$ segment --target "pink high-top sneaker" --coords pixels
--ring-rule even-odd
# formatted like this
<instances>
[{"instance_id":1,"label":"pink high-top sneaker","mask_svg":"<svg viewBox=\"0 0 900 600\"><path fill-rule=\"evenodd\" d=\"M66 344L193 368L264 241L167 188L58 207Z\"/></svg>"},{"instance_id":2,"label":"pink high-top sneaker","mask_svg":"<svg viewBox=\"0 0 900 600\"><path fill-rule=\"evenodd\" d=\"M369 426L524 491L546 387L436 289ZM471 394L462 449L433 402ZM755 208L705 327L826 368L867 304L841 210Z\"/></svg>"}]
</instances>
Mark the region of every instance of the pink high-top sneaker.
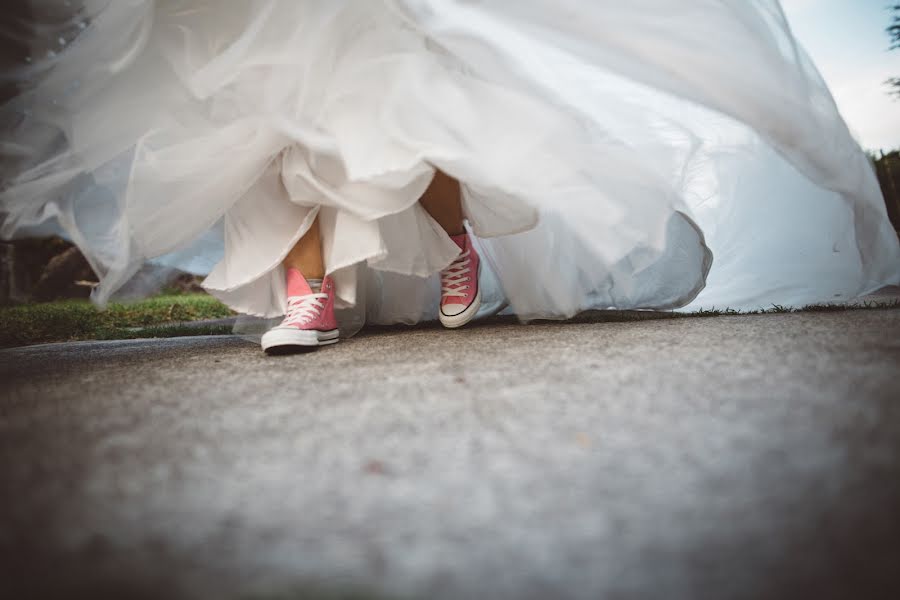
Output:
<instances>
[{"instance_id":1,"label":"pink high-top sneaker","mask_svg":"<svg viewBox=\"0 0 900 600\"><path fill-rule=\"evenodd\" d=\"M479 283L480 265L480 259L469 235L465 233L451 237L461 250L460 254L452 264L441 272L442 296L441 300L439 318L442 324L448 328L457 328L463 326L474 318L481 305L481 296Z\"/></svg>"},{"instance_id":2,"label":"pink high-top sneaker","mask_svg":"<svg viewBox=\"0 0 900 600\"><path fill-rule=\"evenodd\" d=\"M287 310L284 320L277 326L265 333L262 338L262 349L268 353L274 354L315 349L319 346L333 344L339 341L339 331L334 312L334 285L330 276L323 277L320 292L314 293L307 281L297 269L289 268L287 272Z\"/></svg>"}]
</instances>

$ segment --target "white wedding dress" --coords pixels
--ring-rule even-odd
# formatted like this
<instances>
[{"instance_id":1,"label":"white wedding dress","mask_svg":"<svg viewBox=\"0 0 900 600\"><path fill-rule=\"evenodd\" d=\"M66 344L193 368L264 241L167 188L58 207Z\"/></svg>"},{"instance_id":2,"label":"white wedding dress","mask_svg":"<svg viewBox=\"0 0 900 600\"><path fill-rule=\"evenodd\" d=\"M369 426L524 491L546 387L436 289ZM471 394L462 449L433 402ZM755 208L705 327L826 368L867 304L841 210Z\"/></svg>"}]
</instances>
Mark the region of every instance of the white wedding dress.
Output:
<instances>
[{"instance_id":1,"label":"white wedding dress","mask_svg":"<svg viewBox=\"0 0 900 600\"><path fill-rule=\"evenodd\" d=\"M93 297L101 305L125 288L148 260L206 274L205 288L241 313L269 317L285 312L282 258L319 216L326 268L334 277L346 331L367 322L390 323L435 318L439 291L435 274L452 261L459 249L416 202L438 168L463 182L464 208L484 259L485 311L505 305L522 319L567 317L586 309L756 308L847 300L900 280L900 252L870 163L850 134L821 78L793 37L777 0L350 0L87 0L61 14L55 3L37 2L26 35L31 51L11 77L21 90L0 109L4 131L0 237L58 229L81 248L102 280Z\"/></svg>"}]
</instances>

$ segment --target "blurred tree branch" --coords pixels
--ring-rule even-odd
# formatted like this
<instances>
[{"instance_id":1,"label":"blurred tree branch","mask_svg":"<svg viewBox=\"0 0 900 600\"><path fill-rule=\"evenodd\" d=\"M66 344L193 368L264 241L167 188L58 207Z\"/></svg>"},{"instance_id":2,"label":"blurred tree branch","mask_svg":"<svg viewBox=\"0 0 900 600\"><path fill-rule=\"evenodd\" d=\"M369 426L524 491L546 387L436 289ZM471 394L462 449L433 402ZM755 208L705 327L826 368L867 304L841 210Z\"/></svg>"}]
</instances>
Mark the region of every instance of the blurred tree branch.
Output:
<instances>
[{"instance_id":1,"label":"blurred tree branch","mask_svg":"<svg viewBox=\"0 0 900 600\"><path fill-rule=\"evenodd\" d=\"M885 29L890 38L891 43L889 49L891 52L900 48L900 4L895 4L888 7L892 12L891 24ZM890 89L890 93L896 97L900 98L900 77L891 77L885 83Z\"/></svg>"}]
</instances>

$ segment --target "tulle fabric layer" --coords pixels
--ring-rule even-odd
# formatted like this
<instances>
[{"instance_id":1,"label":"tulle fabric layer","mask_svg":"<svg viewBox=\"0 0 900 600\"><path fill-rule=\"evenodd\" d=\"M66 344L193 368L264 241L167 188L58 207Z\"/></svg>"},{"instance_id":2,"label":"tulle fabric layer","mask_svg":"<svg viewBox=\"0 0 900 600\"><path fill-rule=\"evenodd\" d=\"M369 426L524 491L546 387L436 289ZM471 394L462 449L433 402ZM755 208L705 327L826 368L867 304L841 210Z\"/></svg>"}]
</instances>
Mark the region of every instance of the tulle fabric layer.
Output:
<instances>
[{"instance_id":1,"label":"tulle fabric layer","mask_svg":"<svg viewBox=\"0 0 900 600\"><path fill-rule=\"evenodd\" d=\"M416 202L438 168L464 183L464 207L489 269L485 276L486 310L504 306L524 319L569 316L587 308L760 307L771 303L793 305L852 297L898 279L898 248L868 161L849 134L818 74L792 38L777 2L685 1L674 11L670 2L449 2L127 1L84 4L78 18L57 28L74 31L63 52L33 62L19 78L38 82L3 108L2 117L15 131L3 146L9 182L0 199L7 238L52 219L81 247L102 279L94 298L101 304L127 286L147 260L209 272L206 287L240 312L271 318L284 312L282 257L317 218L323 233L326 268L334 275L348 331L368 322L412 322L433 317L438 293L434 274L453 260L457 248Z\"/></svg>"}]
</instances>

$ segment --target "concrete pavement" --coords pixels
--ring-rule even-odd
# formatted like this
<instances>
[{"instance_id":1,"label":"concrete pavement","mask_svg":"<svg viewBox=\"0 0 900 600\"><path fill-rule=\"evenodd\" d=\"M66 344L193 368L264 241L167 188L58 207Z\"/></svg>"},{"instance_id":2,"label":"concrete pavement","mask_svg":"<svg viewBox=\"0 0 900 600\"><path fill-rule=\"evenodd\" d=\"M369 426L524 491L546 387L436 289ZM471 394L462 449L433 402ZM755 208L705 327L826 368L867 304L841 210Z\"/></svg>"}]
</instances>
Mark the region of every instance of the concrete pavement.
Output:
<instances>
[{"instance_id":1,"label":"concrete pavement","mask_svg":"<svg viewBox=\"0 0 900 600\"><path fill-rule=\"evenodd\" d=\"M240 338L218 337L50 345L0 351L0 457L3 581L22 595L172 598L798 598L900 598L900 309L843 312L610 322L483 325L447 332L435 328L391 329L367 333L312 355L269 358Z\"/></svg>"}]
</instances>

